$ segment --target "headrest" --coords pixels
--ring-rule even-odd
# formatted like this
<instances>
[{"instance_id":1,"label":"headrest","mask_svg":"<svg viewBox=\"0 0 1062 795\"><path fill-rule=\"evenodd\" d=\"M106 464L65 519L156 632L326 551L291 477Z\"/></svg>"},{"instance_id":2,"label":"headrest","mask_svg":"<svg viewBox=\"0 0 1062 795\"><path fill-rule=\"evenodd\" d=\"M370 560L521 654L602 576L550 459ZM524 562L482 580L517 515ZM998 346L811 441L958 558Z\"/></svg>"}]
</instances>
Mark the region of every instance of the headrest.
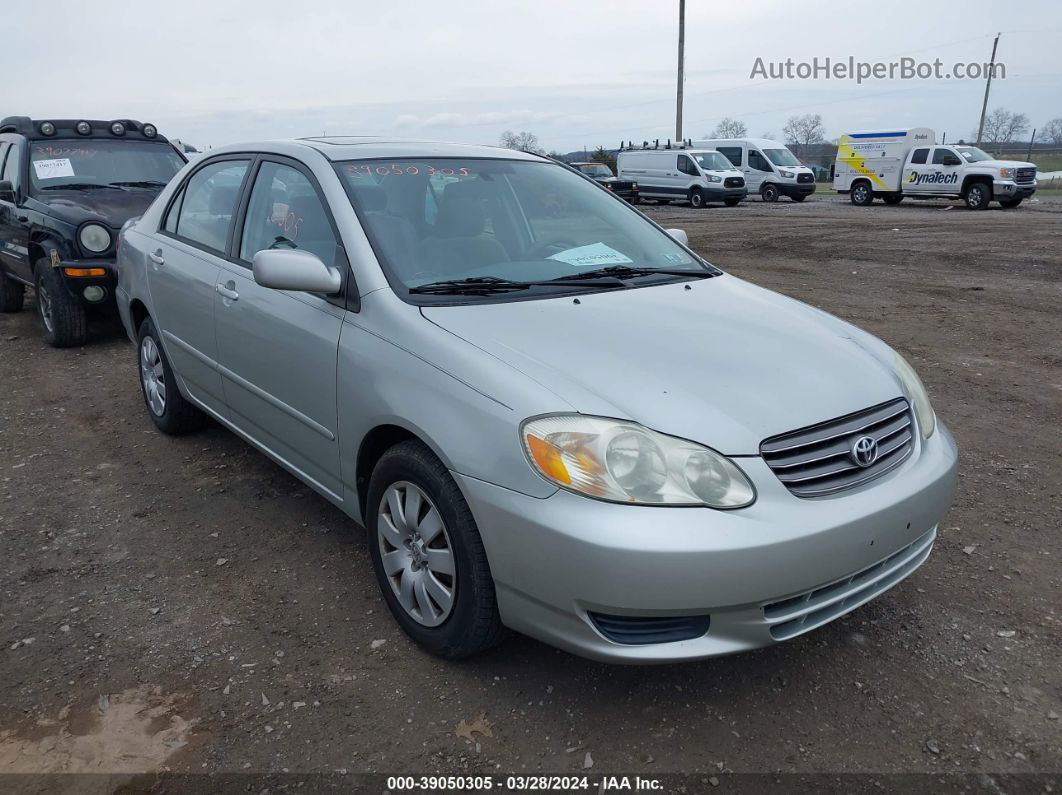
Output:
<instances>
[{"instance_id":1,"label":"headrest","mask_svg":"<svg viewBox=\"0 0 1062 795\"><path fill-rule=\"evenodd\" d=\"M361 210L368 211L381 211L386 208L388 201L387 195L381 187L373 185L357 185L352 187L352 191L356 207Z\"/></svg>"},{"instance_id":2,"label":"headrest","mask_svg":"<svg viewBox=\"0 0 1062 795\"><path fill-rule=\"evenodd\" d=\"M481 182L452 182L445 186L437 224L450 236L476 236L482 233L487 217L487 211L484 203L485 197Z\"/></svg>"}]
</instances>

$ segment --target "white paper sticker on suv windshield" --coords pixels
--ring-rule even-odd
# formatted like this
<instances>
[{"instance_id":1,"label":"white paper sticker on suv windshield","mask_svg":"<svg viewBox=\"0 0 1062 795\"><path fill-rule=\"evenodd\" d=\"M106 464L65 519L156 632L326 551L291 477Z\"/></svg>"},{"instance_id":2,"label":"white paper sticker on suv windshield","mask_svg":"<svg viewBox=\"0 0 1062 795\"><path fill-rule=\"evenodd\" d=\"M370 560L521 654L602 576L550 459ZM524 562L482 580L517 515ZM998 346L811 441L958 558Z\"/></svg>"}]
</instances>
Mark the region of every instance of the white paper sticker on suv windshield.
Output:
<instances>
[{"instance_id":1,"label":"white paper sticker on suv windshield","mask_svg":"<svg viewBox=\"0 0 1062 795\"><path fill-rule=\"evenodd\" d=\"M46 179L75 176L71 162L69 158L58 158L56 159L34 160L33 165L38 179Z\"/></svg>"},{"instance_id":2,"label":"white paper sticker on suv windshield","mask_svg":"<svg viewBox=\"0 0 1062 795\"><path fill-rule=\"evenodd\" d=\"M569 249L551 256L550 259L567 263L577 267L594 267L613 264L633 264L632 260L620 252L602 243L596 243Z\"/></svg>"}]
</instances>

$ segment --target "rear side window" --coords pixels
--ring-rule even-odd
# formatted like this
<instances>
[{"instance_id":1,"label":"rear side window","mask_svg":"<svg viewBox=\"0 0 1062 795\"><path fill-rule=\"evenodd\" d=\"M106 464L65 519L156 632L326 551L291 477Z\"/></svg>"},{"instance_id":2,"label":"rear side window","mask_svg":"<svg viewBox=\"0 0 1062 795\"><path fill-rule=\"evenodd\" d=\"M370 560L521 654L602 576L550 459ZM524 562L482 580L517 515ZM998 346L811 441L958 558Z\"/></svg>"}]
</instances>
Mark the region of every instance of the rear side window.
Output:
<instances>
[{"instance_id":1,"label":"rear side window","mask_svg":"<svg viewBox=\"0 0 1062 795\"><path fill-rule=\"evenodd\" d=\"M928 148L922 148L915 150L911 160L911 164L926 164L929 150Z\"/></svg>"},{"instance_id":2,"label":"rear side window","mask_svg":"<svg viewBox=\"0 0 1062 795\"><path fill-rule=\"evenodd\" d=\"M748 153L748 164L750 168L760 171L768 172L772 172L773 170L766 158L759 151L750 149Z\"/></svg>"},{"instance_id":3,"label":"rear side window","mask_svg":"<svg viewBox=\"0 0 1062 795\"><path fill-rule=\"evenodd\" d=\"M739 146L720 146L715 149L722 154L735 166L741 166L742 162L742 148Z\"/></svg>"},{"instance_id":4,"label":"rear side window","mask_svg":"<svg viewBox=\"0 0 1062 795\"><path fill-rule=\"evenodd\" d=\"M223 253L226 248L229 228L235 211L241 186L250 161L221 161L205 166L193 174L184 187L174 206L179 205L175 228L171 230L169 217L165 228L182 238L216 252Z\"/></svg>"},{"instance_id":5,"label":"rear side window","mask_svg":"<svg viewBox=\"0 0 1062 795\"><path fill-rule=\"evenodd\" d=\"M331 265L335 259L337 242L324 204L308 177L300 171L289 166L268 161L262 163L255 181L247 211L240 250L240 259L250 262L258 251L279 248L292 248L305 250L316 255L325 263Z\"/></svg>"}]
</instances>

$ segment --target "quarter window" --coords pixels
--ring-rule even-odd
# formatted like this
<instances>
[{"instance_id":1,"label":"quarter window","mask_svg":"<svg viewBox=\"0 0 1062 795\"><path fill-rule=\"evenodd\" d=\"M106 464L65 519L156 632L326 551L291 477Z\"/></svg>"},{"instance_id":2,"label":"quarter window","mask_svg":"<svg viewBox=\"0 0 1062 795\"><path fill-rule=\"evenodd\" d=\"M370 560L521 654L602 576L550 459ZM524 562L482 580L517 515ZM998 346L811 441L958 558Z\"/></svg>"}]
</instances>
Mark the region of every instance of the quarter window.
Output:
<instances>
[{"instance_id":1,"label":"quarter window","mask_svg":"<svg viewBox=\"0 0 1062 795\"><path fill-rule=\"evenodd\" d=\"M180 237L219 253L225 253L229 230L243 180L249 165L249 161L219 161L205 166L193 174L186 184L178 201L180 205L174 230L170 230L169 217L165 228Z\"/></svg>"},{"instance_id":2,"label":"quarter window","mask_svg":"<svg viewBox=\"0 0 1062 795\"><path fill-rule=\"evenodd\" d=\"M922 148L915 150L911 160L911 164L926 164L929 150L928 148Z\"/></svg>"},{"instance_id":3,"label":"quarter window","mask_svg":"<svg viewBox=\"0 0 1062 795\"><path fill-rule=\"evenodd\" d=\"M726 147L720 146L715 149L722 154L735 166L740 167L742 163L742 148L739 146L730 146Z\"/></svg>"},{"instance_id":4,"label":"quarter window","mask_svg":"<svg viewBox=\"0 0 1062 795\"><path fill-rule=\"evenodd\" d=\"M323 202L308 177L300 171L289 166L267 161L262 163L255 181L247 211L240 250L240 259L250 262L258 251L279 248L302 249L314 254L327 264L333 264L336 254L336 238Z\"/></svg>"},{"instance_id":5,"label":"quarter window","mask_svg":"<svg viewBox=\"0 0 1062 795\"><path fill-rule=\"evenodd\" d=\"M773 169L768 161L759 151L750 149L748 153L748 161L749 167L757 171L772 172Z\"/></svg>"}]
</instances>

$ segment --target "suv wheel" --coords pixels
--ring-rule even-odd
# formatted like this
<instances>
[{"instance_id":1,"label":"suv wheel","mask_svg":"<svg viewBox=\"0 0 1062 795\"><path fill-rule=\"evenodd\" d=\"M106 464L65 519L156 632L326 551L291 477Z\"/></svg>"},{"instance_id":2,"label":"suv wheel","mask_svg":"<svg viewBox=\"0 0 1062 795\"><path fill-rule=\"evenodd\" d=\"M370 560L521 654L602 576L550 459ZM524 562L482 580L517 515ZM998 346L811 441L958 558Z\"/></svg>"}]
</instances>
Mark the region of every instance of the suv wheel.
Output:
<instances>
[{"instance_id":1,"label":"suv wheel","mask_svg":"<svg viewBox=\"0 0 1062 795\"><path fill-rule=\"evenodd\" d=\"M5 313L12 313L20 311L23 307L25 293L25 289L23 284L10 278L0 269L0 312Z\"/></svg>"},{"instance_id":2,"label":"suv wheel","mask_svg":"<svg viewBox=\"0 0 1062 795\"><path fill-rule=\"evenodd\" d=\"M741 198L724 198L724 204L729 207L733 207L738 205L741 201Z\"/></svg>"},{"instance_id":3,"label":"suv wheel","mask_svg":"<svg viewBox=\"0 0 1062 795\"><path fill-rule=\"evenodd\" d=\"M702 209L705 205L705 198L703 192L698 188L691 188L689 195L689 201L692 208L697 209Z\"/></svg>"},{"instance_id":4,"label":"suv wheel","mask_svg":"<svg viewBox=\"0 0 1062 795\"><path fill-rule=\"evenodd\" d=\"M964 196L965 202L967 207L972 210L982 210L988 207L992 199L991 190L987 184L982 182L975 182L968 186Z\"/></svg>"},{"instance_id":5,"label":"suv wheel","mask_svg":"<svg viewBox=\"0 0 1062 795\"><path fill-rule=\"evenodd\" d=\"M367 508L368 539L373 567L385 601L400 626L414 640L434 654L447 659L462 659L496 645L504 636L488 561L474 518L458 486L438 458L419 440L409 440L389 449L378 462L370 479Z\"/></svg>"},{"instance_id":6,"label":"suv wheel","mask_svg":"<svg viewBox=\"0 0 1062 795\"><path fill-rule=\"evenodd\" d=\"M869 183L864 181L861 181L852 186L850 194L850 200L852 204L859 206L869 206L873 201L873 192Z\"/></svg>"},{"instance_id":7,"label":"suv wheel","mask_svg":"<svg viewBox=\"0 0 1062 795\"><path fill-rule=\"evenodd\" d=\"M767 183L760 189L761 197L764 202L776 202L780 196L780 192L778 187L772 183Z\"/></svg>"},{"instance_id":8,"label":"suv wheel","mask_svg":"<svg viewBox=\"0 0 1062 795\"><path fill-rule=\"evenodd\" d=\"M168 435L181 435L202 427L206 418L200 410L189 402L180 394L172 370L159 341L159 335L149 317L141 323L138 334L137 356L143 397L150 416L157 428Z\"/></svg>"},{"instance_id":9,"label":"suv wheel","mask_svg":"<svg viewBox=\"0 0 1062 795\"><path fill-rule=\"evenodd\" d=\"M86 314L84 306L71 296L57 271L45 257L35 263L35 282L38 316L43 326L45 341L51 346L60 348L83 345L87 336Z\"/></svg>"}]
</instances>

